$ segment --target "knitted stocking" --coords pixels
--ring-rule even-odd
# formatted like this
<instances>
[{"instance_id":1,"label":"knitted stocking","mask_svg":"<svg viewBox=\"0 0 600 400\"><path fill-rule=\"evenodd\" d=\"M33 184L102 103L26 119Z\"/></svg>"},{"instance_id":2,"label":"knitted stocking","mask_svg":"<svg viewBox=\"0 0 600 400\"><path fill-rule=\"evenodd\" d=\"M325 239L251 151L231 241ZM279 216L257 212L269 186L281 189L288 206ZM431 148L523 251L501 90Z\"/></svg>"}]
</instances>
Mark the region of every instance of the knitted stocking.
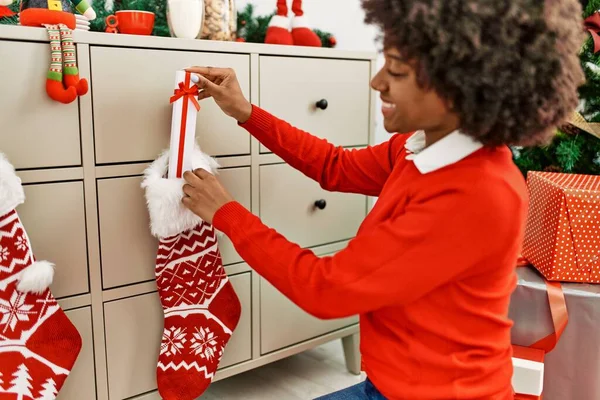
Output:
<instances>
[{"instance_id":1,"label":"knitted stocking","mask_svg":"<svg viewBox=\"0 0 600 400\"><path fill-rule=\"evenodd\" d=\"M44 261L35 261L28 237L15 208L25 200L20 180L15 174L12 165L0 153L0 400L24 400L53 399L63 385L78 356L82 345L80 335L59 306L48 288L53 278L53 265Z\"/></svg>"},{"instance_id":2,"label":"knitted stocking","mask_svg":"<svg viewBox=\"0 0 600 400\"><path fill-rule=\"evenodd\" d=\"M145 190L150 216L152 234L160 239L156 265L156 282L164 313L164 328L157 368L157 378L159 393L164 400L192 400L198 398L209 386L221 360L224 349L239 321L241 310L241 304L223 268L214 228L200 219L181 204L183 179L165 179L168 165L168 153L164 153L146 171L142 186ZM192 161L192 168L201 167L208 171L215 171L217 167L215 162L196 147Z\"/></svg>"},{"instance_id":3,"label":"knitted stocking","mask_svg":"<svg viewBox=\"0 0 600 400\"><path fill-rule=\"evenodd\" d=\"M61 37L59 25L50 25L48 24L43 26L45 26L49 36L51 51L51 62L50 69L47 75L46 90L49 97L56 101L67 104L73 102L77 97L77 88L69 86L65 89L63 85L63 55L61 41Z\"/></svg>"},{"instance_id":4,"label":"knitted stocking","mask_svg":"<svg viewBox=\"0 0 600 400\"><path fill-rule=\"evenodd\" d=\"M72 31L64 24L59 24L60 31L60 35L63 53L64 73L64 82L66 87L74 87L76 90L78 95L81 96L86 94L88 90L88 83L86 79L80 79L76 61L76 52L72 37Z\"/></svg>"},{"instance_id":5,"label":"knitted stocking","mask_svg":"<svg viewBox=\"0 0 600 400\"><path fill-rule=\"evenodd\" d=\"M302 0L293 0L292 9L294 16L292 24L292 30L291 34L293 39L294 45L301 46L321 47L322 45L320 38L314 31L309 28L302 9Z\"/></svg>"},{"instance_id":6,"label":"knitted stocking","mask_svg":"<svg viewBox=\"0 0 600 400\"><path fill-rule=\"evenodd\" d=\"M270 44L293 45L293 39L290 30L290 26L288 16L287 0L277 0L277 14L272 17L268 26L265 38L265 43Z\"/></svg>"}]
</instances>

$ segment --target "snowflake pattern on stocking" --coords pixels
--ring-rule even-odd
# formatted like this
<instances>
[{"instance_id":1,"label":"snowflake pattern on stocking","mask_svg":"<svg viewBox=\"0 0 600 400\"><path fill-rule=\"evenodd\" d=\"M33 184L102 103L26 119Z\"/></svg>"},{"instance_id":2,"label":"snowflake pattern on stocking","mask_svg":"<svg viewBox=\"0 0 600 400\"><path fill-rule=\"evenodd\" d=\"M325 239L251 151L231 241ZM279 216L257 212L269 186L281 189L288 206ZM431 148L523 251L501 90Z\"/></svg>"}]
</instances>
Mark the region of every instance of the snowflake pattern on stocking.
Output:
<instances>
[{"instance_id":1,"label":"snowflake pattern on stocking","mask_svg":"<svg viewBox=\"0 0 600 400\"><path fill-rule=\"evenodd\" d=\"M26 294L15 291L12 294L9 301L0 298L0 314L2 314L2 318L0 320L0 327L5 326L2 330L3 335L9 329L14 332L18 322L30 322L29 315L35 315L37 311L32 311L34 305L30 304L26 304Z\"/></svg>"},{"instance_id":2,"label":"snowflake pattern on stocking","mask_svg":"<svg viewBox=\"0 0 600 400\"><path fill-rule=\"evenodd\" d=\"M160 354L165 354L168 356L179 354L181 353L187 340L186 339L186 334L184 328L177 327L172 327L169 329L165 329L163 335L161 346Z\"/></svg>"},{"instance_id":3,"label":"snowflake pattern on stocking","mask_svg":"<svg viewBox=\"0 0 600 400\"><path fill-rule=\"evenodd\" d=\"M199 355L203 358L208 360L212 360L217 354L217 350L218 344L217 339L219 338L209 328L199 327L193 335L193 337L191 340L191 350L193 350L194 354Z\"/></svg>"},{"instance_id":4,"label":"snowflake pattern on stocking","mask_svg":"<svg viewBox=\"0 0 600 400\"><path fill-rule=\"evenodd\" d=\"M222 260L218 249L216 236L212 225L202 223L193 229L171 238L161 240L157 257L156 279L163 306L165 318L165 327L162 338L158 368L164 371L195 368L198 372L204 372L206 379L211 379L223 353L224 345L233 332L211 310L211 304L225 285L229 282L222 265ZM193 326L189 325L193 321Z\"/></svg>"}]
</instances>

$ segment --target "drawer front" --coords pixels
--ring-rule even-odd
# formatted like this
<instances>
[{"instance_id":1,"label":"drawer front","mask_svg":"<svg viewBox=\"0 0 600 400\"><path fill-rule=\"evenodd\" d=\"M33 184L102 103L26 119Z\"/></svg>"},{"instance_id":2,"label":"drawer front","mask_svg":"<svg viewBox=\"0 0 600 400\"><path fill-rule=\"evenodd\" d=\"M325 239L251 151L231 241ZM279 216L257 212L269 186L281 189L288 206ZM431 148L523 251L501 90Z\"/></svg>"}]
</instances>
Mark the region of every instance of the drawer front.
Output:
<instances>
[{"instance_id":1,"label":"drawer front","mask_svg":"<svg viewBox=\"0 0 600 400\"><path fill-rule=\"evenodd\" d=\"M163 149L168 148L172 117L172 106L169 101L175 87L175 71L193 65L209 65L217 67L230 67L235 69L244 94L249 95L249 55L218 54L180 51L162 51L158 50L92 47L91 54L93 77L93 96L96 160L98 164L137 161L149 161L155 159ZM201 102L196 131L198 142L203 150L211 155L250 154L250 136L235 120L225 115L216 105L211 98Z\"/></svg>"},{"instance_id":2,"label":"drawer front","mask_svg":"<svg viewBox=\"0 0 600 400\"><path fill-rule=\"evenodd\" d=\"M261 107L297 127L305 130L314 135L325 138L336 145L345 146L357 146L369 144L370 70L370 61L335 60L268 56L260 56L260 103ZM324 99L328 102L325 110L316 107L317 102ZM269 151L262 146L261 151Z\"/></svg>"},{"instance_id":3,"label":"drawer front","mask_svg":"<svg viewBox=\"0 0 600 400\"><path fill-rule=\"evenodd\" d=\"M95 380L94 353L92 327L91 310L88 306L84 308L67 311L66 314L77 329L82 338L82 348L72 370L58 396L56 400L91 400L96 399Z\"/></svg>"},{"instance_id":4,"label":"drawer front","mask_svg":"<svg viewBox=\"0 0 600 400\"><path fill-rule=\"evenodd\" d=\"M98 181L98 203L99 211L103 285L104 289L155 279L154 271L157 248L157 241L151 234L149 226L150 222L143 190L140 186L142 177L128 177L122 178L103 179ZM225 187L240 203L249 208L251 196L250 191L250 168L246 167L222 169L219 174L219 178ZM219 247L221 251L224 265L240 262L241 259L228 238L224 236L219 239Z\"/></svg>"},{"instance_id":5,"label":"drawer front","mask_svg":"<svg viewBox=\"0 0 600 400\"><path fill-rule=\"evenodd\" d=\"M163 329L163 313L157 292L106 303L104 307L106 336L106 348L110 399L123 399L157 389L156 368ZM222 368L251 359L251 284L250 273L244 273L230 278L242 305L242 313L238 325L226 347L219 368Z\"/></svg>"},{"instance_id":6,"label":"drawer front","mask_svg":"<svg viewBox=\"0 0 600 400\"><path fill-rule=\"evenodd\" d=\"M366 197L361 195L328 192L320 188L318 184L286 164L260 166L260 215L264 223L278 231L292 241L303 247L309 247L353 238L366 215ZM325 209L315 208L315 201L325 200Z\"/></svg>"},{"instance_id":7,"label":"drawer front","mask_svg":"<svg viewBox=\"0 0 600 400\"><path fill-rule=\"evenodd\" d=\"M142 177L128 177L126 178L104 179L97 181L102 271L102 277L104 289L155 279L155 265L158 242L151 234L150 227L150 222L143 190L140 185Z\"/></svg>"},{"instance_id":8,"label":"drawer front","mask_svg":"<svg viewBox=\"0 0 600 400\"><path fill-rule=\"evenodd\" d=\"M232 196L238 202L248 209L251 209L251 172L250 167L223 169L218 174L219 180ZM228 237L224 235L218 238L219 248L225 265L243 261L236 251L233 245Z\"/></svg>"},{"instance_id":9,"label":"drawer front","mask_svg":"<svg viewBox=\"0 0 600 400\"><path fill-rule=\"evenodd\" d=\"M2 124L0 139L0 147L17 169L65 166L81 165L79 119L78 102L63 104L50 99L46 93L46 75L44 71L50 64L50 49L47 43L28 43L17 41L0 41L0 76L6 77L2 82L2 94L0 98L0 120Z\"/></svg>"},{"instance_id":10,"label":"drawer front","mask_svg":"<svg viewBox=\"0 0 600 400\"><path fill-rule=\"evenodd\" d=\"M54 296L58 298L89 292L86 232L84 201L84 191L82 182L66 182L63 183L23 185L27 201L18 207L18 211L30 240L35 257L39 260L46 260L55 264L55 274L51 289Z\"/></svg>"},{"instance_id":11,"label":"drawer front","mask_svg":"<svg viewBox=\"0 0 600 400\"><path fill-rule=\"evenodd\" d=\"M260 283L261 349L261 354L266 354L328 333L358 323L358 316L333 320L321 320L312 316L301 309L292 302L267 281L261 278Z\"/></svg>"}]
</instances>

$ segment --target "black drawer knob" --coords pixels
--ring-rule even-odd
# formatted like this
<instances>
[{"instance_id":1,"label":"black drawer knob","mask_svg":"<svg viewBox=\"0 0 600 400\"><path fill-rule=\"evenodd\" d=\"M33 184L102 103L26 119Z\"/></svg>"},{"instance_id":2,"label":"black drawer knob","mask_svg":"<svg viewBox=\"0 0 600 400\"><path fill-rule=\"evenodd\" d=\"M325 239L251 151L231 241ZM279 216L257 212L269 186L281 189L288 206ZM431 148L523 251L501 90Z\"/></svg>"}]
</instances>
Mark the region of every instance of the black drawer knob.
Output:
<instances>
[{"instance_id":1,"label":"black drawer knob","mask_svg":"<svg viewBox=\"0 0 600 400\"><path fill-rule=\"evenodd\" d=\"M315 207L321 210L325 209L325 208L327 204L325 199L322 199L315 201L314 206L315 204Z\"/></svg>"},{"instance_id":2,"label":"black drawer knob","mask_svg":"<svg viewBox=\"0 0 600 400\"><path fill-rule=\"evenodd\" d=\"M324 110L328 107L328 103L326 99L321 99L316 103L316 107L320 109Z\"/></svg>"}]
</instances>

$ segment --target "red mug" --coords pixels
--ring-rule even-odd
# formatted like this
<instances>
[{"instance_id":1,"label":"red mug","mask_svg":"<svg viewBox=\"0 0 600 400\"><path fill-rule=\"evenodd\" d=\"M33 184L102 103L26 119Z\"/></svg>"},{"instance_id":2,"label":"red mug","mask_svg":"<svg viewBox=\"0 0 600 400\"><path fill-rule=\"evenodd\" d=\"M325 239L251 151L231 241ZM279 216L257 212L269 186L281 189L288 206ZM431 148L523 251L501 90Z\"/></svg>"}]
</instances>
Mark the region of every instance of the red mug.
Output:
<instances>
[{"instance_id":1,"label":"red mug","mask_svg":"<svg viewBox=\"0 0 600 400\"><path fill-rule=\"evenodd\" d=\"M155 14L147 11L131 10L122 10L116 12L115 15L109 15L105 20L107 26L106 28L106 32L113 33L118 33L140 35L151 35L154 27Z\"/></svg>"}]
</instances>

